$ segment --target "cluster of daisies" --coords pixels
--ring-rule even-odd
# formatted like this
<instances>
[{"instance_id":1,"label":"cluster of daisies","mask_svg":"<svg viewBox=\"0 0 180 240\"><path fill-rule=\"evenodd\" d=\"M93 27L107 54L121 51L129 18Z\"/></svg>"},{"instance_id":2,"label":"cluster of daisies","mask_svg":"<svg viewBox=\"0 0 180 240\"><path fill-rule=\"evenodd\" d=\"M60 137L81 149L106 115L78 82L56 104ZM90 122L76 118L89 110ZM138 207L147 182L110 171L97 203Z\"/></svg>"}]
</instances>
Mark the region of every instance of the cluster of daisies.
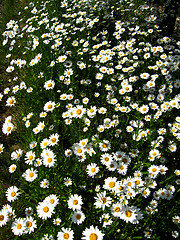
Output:
<instances>
[{"instance_id":1,"label":"cluster of daisies","mask_svg":"<svg viewBox=\"0 0 180 240\"><path fill-rule=\"evenodd\" d=\"M20 106L22 101L26 107L22 113L19 126L15 116L8 115L3 122L2 133L8 136L16 132L20 127L26 134L25 149L20 148L11 152L10 157L9 173L16 175L21 170L21 179L22 185L18 186L18 182L6 190L6 199L13 205L5 204L0 211L0 227L10 223L12 232L16 235L35 233L39 226L39 221L53 223L53 232L41 236L41 240L57 238L59 240L67 239L72 240L80 233L82 240L102 240L113 226L120 221L124 229L127 223L145 226L144 237L149 239L153 234L153 228L145 223L146 217L154 219L160 205L166 200L172 200L180 183L179 177L180 171L175 167L172 177L175 181L171 184L165 180L169 176L168 157L172 155L175 161L180 137L180 119L178 112L180 105L180 96L179 92L180 82L178 78L180 42L166 36L162 37L160 28L157 24L157 18L154 8L145 4L136 8L133 1L120 1L118 8L112 5L111 1L76 1L49 1L30 2L24 9L24 13L18 15L22 18L17 21L11 20L6 25L7 29L3 34L4 40L2 44L10 50L6 57L9 61L9 65L5 71L13 76L10 80L10 87L6 87L0 95L0 99L8 109L12 109ZM14 207L18 200L23 201L23 185L27 187L32 194L37 194L33 207L28 206L25 210L26 217L22 218L16 215ZM180 221L178 215L172 215L172 221L177 227ZM13 55L17 50L22 53L22 58L13 59ZM180 235L175 229L171 234L175 239ZM0 143L0 153L5 152L5 146ZM121 20L117 19L117 11L121 12ZM140 19L142 15L146 16L142 24ZM125 18L126 14L131 17L130 21ZM99 222L93 222L91 215ZM118 235L121 230L114 228ZM142 201L142 206L138 205L138 201ZM30 17L26 18L26 11Z\"/></svg>"}]
</instances>

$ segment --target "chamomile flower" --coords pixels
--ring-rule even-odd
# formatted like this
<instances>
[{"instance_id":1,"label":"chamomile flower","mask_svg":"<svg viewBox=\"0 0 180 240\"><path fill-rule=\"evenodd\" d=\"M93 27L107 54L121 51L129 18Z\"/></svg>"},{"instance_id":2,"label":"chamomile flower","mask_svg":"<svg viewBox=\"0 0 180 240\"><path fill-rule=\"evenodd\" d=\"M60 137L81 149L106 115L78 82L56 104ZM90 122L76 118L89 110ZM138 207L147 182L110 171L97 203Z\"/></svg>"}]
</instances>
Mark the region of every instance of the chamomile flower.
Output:
<instances>
[{"instance_id":1,"label":"chamomile flower","mask_svg":"<svg viewBox=\"0 0 180 240\"><path fill-rule=\"evenodd\" d=\"M2 132L7 135L8 135L13 131L14 127L14 126L11 122L9 123L4 123L3 125Z\"/></svg>"},{"instance_id":2,"label":"chamomile flower","mask_svg":"<svg viewBox=\"0 0 180 240\"><path fill-rule=\"evenodd\" d=\"M33 213L33 209L30 207L29 207L25 209L25 212L26 216L31 216Z\"/></svg>"},{"instance_id":3,"label":"chamomile flower","mask_svg":"<svg viewBox=\"0 0 180 240\"><path fill-rule=\"evenodd\" d=\"M177 238L179 237L179 233L176 231L172 231L172 237Z\"/></svg>"},{"instance_id":4,"label":"chamomile flower","mask_svg":"<svg viewBox=\"0 0 180 240\"><path fill-rule=\"evenodd\" d=\"M41 202L39 202L37 207L37 211L38 217L43 219L47 220L47 218L51 218L52 214L54 213L54 209L53 205L45 201Z\"/></svg>"},{"instance_id":5,"label":"chamomile flower","mask_svg":"<svg viewBox=\"0 0 180 240\"><path fill-rule=\"evenodd\" d=\"M35 153L32 151L30 151L26 153L25 156L25 161L26 159L25 163L31 165L32 165L34 160L35 160Z\"/></svg>"},{"instance_id":6,"label":"chamomile flower","mask_svg":"<svg viewBox=\"0 0 180 240\"><path fill-rule=\"evenodd\" d=\"M174 216L172 219L172 221L176 224L180 224L180 218L177 214L177 216Z\"/></svg>"},{"instance_id":7,"label":"chamomile flower","mask_svg":"<svg viewBox=\"0 0 180 240\"><path fill-rule=\"evenodd\" d=\"M30 216L29 216L24 219L26 227L25 232L26 233L30 234L30 233L34 232L35 228L37 228L36 221L35 219L34 221L34 218Z\"/></svg>"},{"instance_id":8,"label":"chamomile flower","mask_svg":"<svg viewBox=\"0 0 180 240\"><path fill-rule=\"evenodd\" d=\"M99 147L101 151L106 152L111 148L111 145L109 141L107 140L105 140L101 143L99 143Z\"/></svg>"},{"instance_id":9,"label":"chamomile flower","mask_svg":"<svg viewBox=\"0 0 180 240\"><path fill-rule=\"evenodd\" d=\"M32 167L31 169L27 169L23 174L22 176L24 177L26 181L31 182L33 182L38 176L37 172L39 171L33 169Z\"/></svg>"},{"instance_id":10,"label":"chamomile flower","mask_svg":"<svg viewBox=\"0 0 180 240\"><path fill-rule=\"evenodd\" d=\"M61 223L61 219L59 218L57 218L53 220L53 224L59 226Z\"/></svg>"},{"instance_id":11,"label":"chamomile flower","mask_svg":"<svg viewBox=\"0 0 180 240\"><path fill-rule=\"evenodd\" d=\"M55 81L53 80L49 80L44 83L44 88L47 90L53 89L55 85Z\"/></svg>"},{"instance_id":12,"label":"chamomile flower","mask_svg":"<svg viewBox=\"0 0 180 240\"><path fill-rule=\"evenodd\" d=\"M15 97L13 96L11 97L9 97L6 102L6 106L10 106L10 107L15 105L16 101Z\"/></svg>"},{"instance_id":13,"label":"chamomile flower","mask_svg":"<svg viewBox=\"0 0 180 240\"><path fill-rule=\"evenodd\" d=\"M59 140L59 134L55 133L57 134L53 134L49 136L49 146L53 146L57 144Z\"/></svg>"},{"instance_id":14,"label":"chamomile flower","mask_svg":"<svg viewBox=\"0 0 180 240\"><path fill-rule=\"evenodd\" d=\"M40 145L41 149L44 149L48 147L50 143L49 140L50 139L45 138L41 141Z\"/></svg>"},{"instance_id":15,"label":"chamomile flower","mask_svg":"<svg viewBox=\"0 0 180 240\"><path fill-rule=\"evenodd\" d=\"M70 228L65 228L63 227L60 232L58 232L57 236L57 240L68 240L66 239L70 240L73 240L74 238L74 231Z\"/></svg>"},{"instance_id":16,"label":"chamomile flower","mask_svg":"<svg viewBox=\"0 0 180 240\"><path fill-rule=\"evenodd\" d=\"M11 226L12 232L15 234L13 235L17 235L19 236L25 233L26 228L26 224L24 220L25 219L19 218L18 219L14 219L16 220L12 223L12 228Z\"/></svg>"},{"instance_id":17,"label":"chamomile flower","mask_svg":"<svg viewBox=\"0 0 180 240\"><path fill-rule=\"evenodd\" d=\"M74 211L71 217L71 218L73 222L74 223L78 225L82 223L85 219L86 218L84 213L81 211L75 211L75 213Z\"/></svg>"},{"instance_id":18,"label":"chamomile flower","mask_svg":"<svg viewBox=\"0 0 180 240\"><path fill-rule=\"evenodd\" d=\"M138 216L136 207L123 206L121 212L120 218L125 221L127 222L125 223L132 222L130 223L135 223L136 221L137 216Z\"/></svg>"},{"instance_id":19,"label":"chamomile flower","mask_svg":"<svg viewBox=\"0 0 180 240\"><path fill-rule=\"evenodd\" d=\"M105 214L104 214L99 218L101 219L99 219L102 224L103 222L103 227L105 227L111 225L113 222L109 214L107 213Z\"/></svg>"},{"instance_id":20,"label":"chamomile flower","mask_svg":"<svg viewBox=\"0 0 180 240\"><path fill-rule=\"evenodd\" d=\"M104 189L109 190L114 192L117 188L118 187L117 178L115 177L109 177L105 179L105 182L103 186Z\"/></svg>"},{"instance_id":21,"label":"chamomile flower","mask_svg":"<svg viewBox=\"0 0 180 240\"><path fill-rule=\"evenodd\" d=\"M93 227L95 226L91 225L90 228L86 228L82 233L83 235L81 239L84 240L98 240L96 239L100 240L104 240L103 239L104 234L99 230L97 226Z\"/></svg>"},{"instance_id":22,"label":"chamomile flower","mask_svg":"<svg viewBox=\"0 0 180 240\"><path fill-rule=\"evenodd\" d=\"M42 179L44 180L40 182L40 187L43 188L49 188L49 181L46 179Z\"/></svg>"},{"instance_id":23,"label":"chamomile flower","mask_svg":"<svg viewBox=\"0 0 180 240\"><path fill-rule=\"evenodd\" d=\"M65 186L69 186L72 185L72 179L68 177L66 178L64 178L64 182Z\"/></svg>"},{"instance_id":24,"label":"chamomile flower","mask_svg":"<svg viewBox=\"0 0 180 240\"><path fill-rule=\"evenodd\" d=\"M9 219L8 216L8 211L2 209L1 211L0 209L0 227L4 226L5 224L6 226L6 222L7 223Z\"/></svg>"},{"instance_id":25,"label":"chamomile flower","mask_svg":"<svg viewBox=\"0 0 180 240\"><path fill-rule=\"evenodd\" d=\"M50 195L43 200L46 201L48 203L49 203L54 207L56 207L59 201L58 197L54 194L52 194Z\"/></svg>"},{"instance_id":26,"label":"chamomile flower","mask_svg":"<svg viewBox=\"0 0 180 240\"><path fill-rule=\"evenodd\" d=\"M6 192L6 196L8 201L12 202L16 200L20 194L19 190L16 186L12 186L8 188Z\"/></svg>"},{"instance_id":27,"label":"chamomile flower","mask_svg":"<svg viewBox=\"0 0 180 240\"><path fill-rule=\"evenodd\" d=\"M86 170L88 175L93 178L99 171L99 168L96 163L92 163L87 165L87 169Z\"/></svg>"},{"instance_id":28,"label":"chamomile flower","mask_svg":"<svg viewBox=\"0 0 180 240\"><path fill-rule=\"evenodd\" d=\"M112 198L106 195L106 191L98 193L97 192L97 196L93 198L96 200L94 204L96 207L97 208L102 208L103 212L105 208L105 207L109 207L111 205L112 199Z\"/></svg>"},{"instance_id":29,"label":"chamomile flower","mask_svg":"<svg viewBox=\"0 0 180 240\"><path fill-rule=\"evenodd\" d=\"M9 171L10 173L14 173L15 172L17 167L16 164L12 164L11 166L10 164Z\"/></svg>"},{"instance_id":30,"label":"chamomile flower","mask_svg":"<svg viewBox=\"0 0 180 240\"><path fill-rule=\"evenodd\" d=\"M48 101L44 106L44 111L47 112L52 112L54 110L55 106L55 102L51 101Z\"/></svg>"},{"instance_id":31,"label":"chamomile flower","mask_svg":"<svg viewBox=\"0 0 180 240\"><path fill-rule=\"evenodd\" d=\"M72 209L73 211L78 210L82 209L81 208L82 203L83 205L82 198L83 197L76 195L78 194L73 194L75 195L70 195L70 196L68 200L68 208Z\"/></svg>"}]
</instances>

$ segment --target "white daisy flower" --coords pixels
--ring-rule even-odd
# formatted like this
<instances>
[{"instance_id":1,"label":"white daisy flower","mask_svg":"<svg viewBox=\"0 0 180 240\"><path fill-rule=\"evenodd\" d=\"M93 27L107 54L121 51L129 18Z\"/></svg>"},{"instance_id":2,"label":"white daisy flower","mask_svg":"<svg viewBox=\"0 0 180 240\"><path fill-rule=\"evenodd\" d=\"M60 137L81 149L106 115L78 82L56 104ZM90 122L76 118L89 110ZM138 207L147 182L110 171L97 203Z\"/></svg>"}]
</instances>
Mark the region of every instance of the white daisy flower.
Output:
<instances>
[{"instance_id":1,"label":"white daisy flower","mask_svg":"<svg viewBox=\"0 0 180 240\"><path fill-rule=\"evenodd\" d=\"M54 194L52 194L50 195L43 200L49 203L54 207L56 207L59 201L58 197Z\"/></svg>"},{"instance_id":2,"label":"white daisy flower","mask_svg":"<svg viewBox=\"0 0 180 240\"><path fill-rule=\"evenodd\" d=\"M42 179L44 180L40 182L40 187L43 188L49 188L49 181L46 179Z\"/></svg>"},{"instance_id":3,"label":"white daisy flower","mask_svg":"<svg viewBox=\"0 0 180 240\"><path fill-rule=\"evenodd\" d=\"M45 201L41 202L39 202L37 207L37 211L38 217L43 219L47 220L47 218L51 218L52 214L54 214L54 208L52 204L48 203Z\"/></svg>"},{"instance_id":4,"label":"white daisy flower","mask_svg":"<svg viewBox=\"0 0 180 240\"><path fill-rule=\"evenodd\" d=\"M47 112L52 112L54 110L55 106L55 102L49 101L44 105L44 111Z\"/></svg>"},{"instance_id":5,"label":"white daisy flower","mask_svg":"<svg viewBox=\"0 0 180 240\"><path fill-rule=\"evenodd\" d=\"M29 182L33 182L38 176L37 173L38 171L33 169L32 167L31 169L27 169L22 175L25 179L25 180Z\"/></svg>"},{"instance_id":6,"label":"white daisy flower","mask_svg":"<svg viewBox=\"0 0 180 240\"><path fill-rule=\"evenodd\" d=\"M137 215L136 211L137 209L135 207L123 206L121 211L120 218L125 221L126 221L126 223L130 222L133 223L136 219L138 215Z\"/></svg>"},{"instance_id":7,"label":"white daisy flower","mask_svg":"<svg viewBox=\"0 0 180 240\"><path fill-rule=\"evenodd\" d=\"M83 205L82 198L83 197L76 195L78 194L73 194L75 195L71 195L68 200L68 208L72 209L73 211L78 210L82 209L81 208L82 203Z\"/></svg>"},{"instance_id":8,"label":"white daisy flower","mask_svg":"<svg viewBox=\"0 0 180 240\"><path fill-rule=\"evenodd\" d=\"M8 201L12 202L17 199L17 198L20 194L19 190L16 186L12 186L8 188L6 192L6 196Z\"/></svg>"},{"instance_id":9,"label":"white daisy flower","mask_svg":"<svg viewBox=\"0 0 180 240\"><path fill-rule=\"evenodd\" d=\"M55 81L53 80L49 80L44 83L44 87L46 90L53 89L55 85Z\"/></svg>"},{"instance_id":10,"label":"white daisy flower","mask_svg":"<svg viewBox=\"0 0 180 240\"><path fill-rule=\"evenodd\" d=\"M87 165L87 170L86 168L87 173L90 177L94 177L99 171L99 168L96 163L92 163Z\"/></svg>"},{"instance_id":11,"label":"white daisy flower","mask_svg":"<svg viewBox=\"0 0 180 240\"><path fill-rule=\"evenodd\" d=\"M34 220L31 216L27 216L29 217L25 217L27 218L24 220L26 225L26 229L25 232L30 234L30 233L34 232L34 229L37 228L36 221L37 220Z\"/></svg>"},{"instance_id":12,"label":"white daisy flower","mask_svg":"<svg viewBox=\"0 0 180 240\"><path fill-rule=\"evenodd\" d=\"M74 223L78 225L82 223L85 219L85 214L81 211L75 211L72 215L71 217L73 222Z\"/></svg>"},{"instance_id":13,"label":"white daisy flower","mask_svg":"<svg viewBox=\"0 0 180 240\"><path fill-rule=\"evenodd\" d=\"M15 164L11 164L13 165L10 165L9 170L10 173L14 173L17 167Z\"/></svg>"},{"instance_id":14,"label":"white daisy flower","mask_svg":"<svg viewBox=\"0 0 180 240\"><path fill-rule=\"evenodd\" d=\"M16 102L16 100L14 96L10 97L6 100L6 106L14 106Z\"/></svg>"},{"instance_id":15,"label":"white daisy flower","mask_svg":"<svg viewBox=\"0 0 180 240\"><path fill-rule=\"evenodd\" d=\"M96 207L96 208L100 208L102 207L103 212L105 208L105 207L109 207L111 205L112 199L112 198L106 195L106 191L98 193L97 192L97 196L93 198L96 200L94 204Z\"/></svg>"},{"instance_id":16,"label":"white daisy flower","mask_svg":"<svg viewBox=\"0 0 180 240\"><path fill-rule=\"evenodd\" d=\"M115 217L120 217L122 209L122 204L119 202L112 204L111 209L111 214Z\"/></svg>"},{"instance_id":17,"label":"white daisy flower","mask_svg":"<svg viewBox=\"0 0 180 240\"><path fill-rule=\"evenodd\" d=\"M70 228L62 228L60 233L59 231L57 235L57 240L73 240L74 238L74 231Z\"/></svg>"},{"instance_id":18,"label":"white daisy flower","mask_svg":"<svg viewBox=\"0 0 180 240\"><path fill-rule=\"evenodd\" d=\"M59 140L59 134L56 133L49 136L49 146L53 146L56 145Z\"/></svg>"},{"instance_id":19,"label":"white daisy flower","mask_svg":"<svg viewBox=\"0 0 180 240\"><path fill-rule=\"evenodd\" d=\"M105 182L103 186L104 189L109 190L114 192L117 188L118 186L117 178L115 177L109 177L105 179Z\"/></svg>"},{"instance_id":20,"label":"white daisy flower","mask_svg":"<svg viewBox=\"0 0 180 240\"><path fill-rule=\"evenodd\" d=\"M8 211L2 210L0 210L0 227L4 226L4 224L5 226L8 221L9 220L8 215Z\"/></svg>"},{"instance_id":21,"label":"white daisy flower","mask_svg":"<svg viewBox=\"0 0 180 240\"><path fill-rule=\"evenodd\" d=\"M61 222L61 219L59 218L57 218L53 220L53 224L59 226Z\"/></svg>"},{"instance_id":22,"label":"white daisy flower","mask_svg":"<svg viewBox=\"0 0 180 240\"><path fill-rule=\"evenodd\" d=\"M3 125L2 132L5 134L9 135L12 131L14 129L14 125L10 122L11 123L4 123Z\"/></svg>"},{"instance_id":23,"label":"white daisy flower","mask_svg":"<svg viewBox=\"0 0 180 240\"><path fill-rule=\"evenodd\" d=\"M92 224L92 226L89 227L91 228L87 228L82 232L83 236L81 239L84 240L98 240L96 239L100 240L103 240L103 236L106 234L104 234L99 230L97 226L95 228Z\"/></svg>"},{"instance_id":24,"label":"white daisy flower","mask_svg":"<svg viewBox=\"0 0 180 240\"><path fill-rule=\"evenodd\" d=\"M25 233L26 228L26 224L24 220L25 219L20 218L16 219L12 224L12 228L11 226L12 231L14 234L15 235L19 235L19 236Z\"/></svg>"}]
</instances>

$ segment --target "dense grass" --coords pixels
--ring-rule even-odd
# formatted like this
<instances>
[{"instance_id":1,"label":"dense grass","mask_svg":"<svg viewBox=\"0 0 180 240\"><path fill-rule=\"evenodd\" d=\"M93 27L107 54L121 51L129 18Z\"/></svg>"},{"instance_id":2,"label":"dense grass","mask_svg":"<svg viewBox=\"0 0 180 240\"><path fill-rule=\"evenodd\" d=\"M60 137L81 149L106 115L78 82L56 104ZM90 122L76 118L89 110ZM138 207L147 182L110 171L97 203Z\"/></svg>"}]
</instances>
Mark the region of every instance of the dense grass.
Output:
<instances>
[{"instance_id":1,"label":"dense grass","mask_svg":"<svg viewBox=\"0 0 180 240\"><path fill-rule=\"evenodd\" d=\"M180 170L178 170L180 129L179 102L179 43L177 39L163 35L161 28L162 17L156 9L144 4L144 1L49 1L31 1L14 11L9 11L9 15L4 19L3 44L4 63L2 69L4 71L1 94L2 114L1 161L2 180L1 184L0 215L1 233L3 239L81 239L100 240L119 239L172 239L179 235L179 216L178 191ZM9 0L4 10L7 14L8 3L12 5ZM31 214L26 211L31 208Z\"/></svg>"}]
</instances>

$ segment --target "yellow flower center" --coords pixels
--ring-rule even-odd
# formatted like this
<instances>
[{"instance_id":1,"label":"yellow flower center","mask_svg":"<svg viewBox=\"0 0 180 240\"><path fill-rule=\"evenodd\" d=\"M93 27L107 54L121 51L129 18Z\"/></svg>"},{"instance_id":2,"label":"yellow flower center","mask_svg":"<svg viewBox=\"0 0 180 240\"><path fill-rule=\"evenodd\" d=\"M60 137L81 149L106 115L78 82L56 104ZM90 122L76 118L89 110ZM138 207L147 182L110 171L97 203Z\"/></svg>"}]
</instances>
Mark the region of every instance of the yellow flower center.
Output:
<instances>
[{"instance_id":1,"label":"yellow flower center","mask_svg":"<svg viewBox=\"0 0 180 240\"><path fill-rule=\"evenodd\" d=\"M101 198L101 199L104 205L107 201L106 198Z\"/></svg>"},{"instance_id":2,"label":"yellow flower center","mask_svg":"<svg viewBox=\"0 0 180 240\"><path fill-rule=\"evenodd\" d=\"M77 200L73 200L73 205L77 205L78 203L78 201Z\"/></svg>"},{"instance_id":3,"label":"yellow flower center","mask_svg":"<svg viewBox=\"0 0 180 240\"><path fill-rule=\"evenodd\" d=\"M49 109L53 108L52 107L51 103L50 106L49 104L47 108Z\"/></svg>"},{"instance_id":4,"label":"yellow flower center","mask_svg":"<svg viewBox=\"0 0 180 240\"><path fill-rule=\"evenodd\" d=\"M77 149L78 154L79 153L82 153L82 149Z\"/></svg>"},{"instance_id":5,"label":"yellow flower center","mask_svg":"<svg viewBox=\"0 0 180 240\"><path fill-rule=\"evenodd\" d=\"M125 216L127 217L131 217L132 216L132 212L130 210L126 210L128 211L125 211Z\"/></svg>"},{"instance_id":6,"label":"yellow flower center","mask_svg":"<svg viewBox=\"0 0 180 240\"><path fill-rule=\"evenodd\" d=\"M18 225L17 223L17 229L21 229L22 227L23 226L19 223Z\"/></svg>"},{"instance_id":7,"label":"yellow flower center","mask_svg":"<svg viewBox=\"0 0 180 240\"><path fill-rule=\"evenodd\" d=\"M52 158L48 158L47 161L49 163L53 162L52 161Z\"/></svg>"},{"instance_id":8,"label":"yellow flower center","mask_svg":"<svg viewBox=\"0 0 180 240\"><path fill-rule=\"evenodd\" d=\"M4 220L4 216L2 215L0 215L0 221L3 221Z\"/></svg>"},{"instance_id":9,"label":"yellow flower center","mask_svg":"<svg viewBox=\"0 0 180 240\"><path fill-rule=\"evenodd\" d=\"M49 203L50 202L52 204L54 204L55 200L54 199L50 199Z\"/></svg>"},{"instance_id":10,"label":"yellow flower center","mask_svg":"<svg viewBox=\"0 0 180 240\"><path fill-rule=\"evenodd\" d=\"M53 144L54 143L56 142L56 138L54 138L51 140Z\"/></svg>"},{"instance_id":11,"label":"yellow flower center","mask_svg":"<svg viewBox=\"0 0 180 240\"><path fill-rule=\"evenodd\" d=\"M31 212L31 210L28 210L27 213L30 214Z\"/></svg>"},{"instance_id":12,"label":"yellow flower center","mask_svg":"<svg viewBox=\"0 0 180 240\"><path fill-rule=\"evenodd\" d=\"M64 239L69 239L69 235L70 234L66 233L63 235Z\"/></svg>"},{"instance_id":13,"label":"yellow flower center","mask_svg":"<svg viewBox=\"0 0 180 240\"><path fill-rule=\"evenodd\" d=\"M103 146L102 144L103 148L107 148L107 144L103 144Z\"/></svg>"},{"instance_id":14,"label":"yellow flower center","mask_svg":"<svg viewBox=\"0 0 180 240\"><path fill-rule=\"evenodd\" d=\"M33 156L31 156L33 155L29 156L29 160L33 160Z\"/></svg>"},{"instance_id":15,"label":"yellow flower center","mask_svg":"<svg viewBox=\"0 0 180 240\"><path fill-rule=\"evenodd\" d=\"M109 185L110 189L111 188L115 187L115 183L114 182L110 182Z\"/></svg>"},{"instance_id":16,"label":"yellow flower center","mask_svg":"<svg viewBox=\"0 0 180 240\"><path fill-rule=\"evenodd\" d=\"M26 224L27 228L30 228L32 226L32 222L27 222Z\"/></svg>"},{"instance_id":17,"label":"yellow flower center","mask_svg":"<svg viewBox=\"0 0 180 240\"><path fill-rule=\"evenodd\" d=\"M91 233L89 237L89 240L97 240L98 238L98 237L95 233Z\"/></svg>"},{"instance_id":18,"label":"yellow flower center","mask_svg":"<svg viewBox=\"0 0 180 240\"><path fill-rule=\"evenodd\" d=\"M91 168L91 172L94 173L95 172L95 168Z\"/></svg>"},{"instance_id":19,"label":"yellow flower center","mask_svg":"<svg viewBox=\"0 0 180 240\"><path fill-rule=\"evenodd\" d=\"M82 217L81 216L80 214L77 214L76 217L78 220Z\"/></svg>"},{"instance_id":20,"label":"yellow flower center","mask_svg":"<svg viewBox=\"0 0 180 240\"><path fill-rule=\"evenodd\" d=\"M114 211L117 212L121 211L120 210L120 208L119 207L115 207Z\"/></svg>"},{"instance_id":21,"label":"yellow flower center","mask_svg":"<svg viewBox=\"0 0 180 240\"><path fill-rule=\"evenodd\" d=\"M82 111L80 110L82 109L78 109L76 112L77 115L80 115Z\"/></svg>"},{"instance_id":22,"label":"yellow flower center","mask_svg":"<svg viewBox=\"0 0 180 240\"><path fill-rule=\"evenodd\" d=\"M52 85L52 83L48 83L48 85L46 86L51 87Z\"/></svg>"},{"instance_id":23,"label":"yellow flower center","mask_svg":"<svg viewBox=\"0 0 180 240\"><path fill-rule=\"evenodd\" d=\"M136 185L139 185L140 183L139 179L138 181L137 179L135 182Z\"/></svg>"},{"instance_id":24,"label":"yellow flower center","mask_svg":"<svg viewBox=\"0 0 180 240\"><path fill-rule=\"evenodd\" d=\"M8 133L11 129L11 127L8 127L7 130Z\"/></svg>"},{"instance_id":25,"label":"yellow flower center","mask_svg":"<svg viewBox=\"0 0 180 240\"><path fill-rule=\"evenodd\" d=\"M43 209L43 212L47 213L49 210L49 209L46 205Z\"/></svg>"},{"instance_id":26,"label":"yellow flower center","mask_svg":"<svg viewBox=\"0 0 180 240\"><path fill-rule=\"evenodd\" d=\"M109 160L108 156L107 158L106 156L105 161L108 162Z\"/></svg>"},{"instance_id":27,"label":"yellow flower center","mask_svg":"<svg viewBox=\"0 0 180 240\"><path fill-rule=\"evenodd\" d=\"M15 169L15 167L12 167L11 170L14 171Z\"/></svg>"},{"instance_id":28,"label":"yellow flower center","mask_svg":"<svg viewBox=\"0 0 180 240\"><path fill-rule=\"evenodd\" d=\"M15 192L11 192L11 196L13 197L17 194Z\"/></svg>"},{"instance_id":29,"label":"yellow flower center","mask_svg":"<svg viewBox=\"0 0 180 240\"><path fill-rule=\"evenodd\" d=\"M30 178L31 176L31 179L34 175L35 174L31 172L29 175Z\"/></svg>"},{"instance_id":30,"label":"yellow flower center","mask_svg":"<svg viewBox=\"0 0 180 240\"><path fill-rule=\"evenodd\" d=\"M15 101L11 99L9 102L11 104L15 103L13 102Z\"/></svg>"},{"instance_id":31,"label":"yellow flower center","mask_svg":"<svg viewBox=\"0 0 180 240\"><path fill-rule=\"evenodd\" d=\"M154 168L153 167L152 172L156 172L157 170L158 169Z\"/></svg>"}]
</instances>

